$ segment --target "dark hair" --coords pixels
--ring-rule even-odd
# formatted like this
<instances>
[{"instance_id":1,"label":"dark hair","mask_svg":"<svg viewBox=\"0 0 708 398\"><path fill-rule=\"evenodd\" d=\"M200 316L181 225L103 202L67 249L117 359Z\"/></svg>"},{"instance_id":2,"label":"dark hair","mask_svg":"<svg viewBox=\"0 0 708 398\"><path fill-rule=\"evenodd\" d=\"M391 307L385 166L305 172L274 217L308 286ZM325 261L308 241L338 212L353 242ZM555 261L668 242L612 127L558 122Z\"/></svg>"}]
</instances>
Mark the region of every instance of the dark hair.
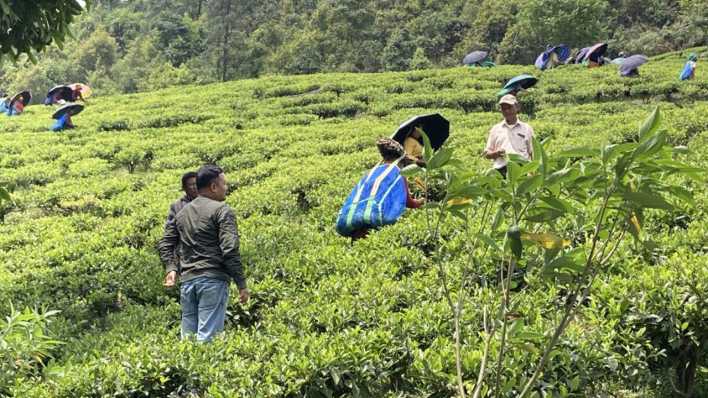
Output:
<instances>
[{"instance_id":1,"label":"dark hair","mask_svg":"<svg viewBox=\"0 0 708 398\"><path fill-rule=\"evenodd\" d=\"M382 157L385 161L394 160L404 155L404 150L400 143L391 139L385 138L377 140L376 145Z\"/></svg>"},{"instance_id":2,"label":"dark hair","mask_svg":"<svg viewBox=\"0 0 708 398\"><path fill-rule=\"evenodd\" d=\"M181 178L182 188L186 188L187 182L190 178L195 178L197 177L197 173L193 171L192 171L185 173Z\"/></svg>"},{"instance_id":3,"label":"dark hair","mask_svg":"<svg viewBox=\"0 0 708 398\"><path fill-rule=\"evenodd\" d=\"M197 189L199 190L203 189L207 187L224 172L219 166L213 165L203 165L197 172Z\"/></svg>"}]
</instances>

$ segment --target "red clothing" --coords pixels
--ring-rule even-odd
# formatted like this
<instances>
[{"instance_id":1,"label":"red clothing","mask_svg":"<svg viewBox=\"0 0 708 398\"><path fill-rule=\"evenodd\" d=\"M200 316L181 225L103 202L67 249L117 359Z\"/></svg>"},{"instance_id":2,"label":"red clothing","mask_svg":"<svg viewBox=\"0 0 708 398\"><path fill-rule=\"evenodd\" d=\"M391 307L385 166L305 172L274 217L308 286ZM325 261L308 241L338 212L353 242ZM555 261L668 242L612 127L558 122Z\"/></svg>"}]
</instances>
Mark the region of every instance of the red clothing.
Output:
<instances>
[{"instance_id":1,"label":"red clothing","mask_svg":"<svg viewBox=\"0 0 708 398\"><path fill-rule=\"evenodd\" d=\"M411 196L408 186L407 179L403 178L404 185L406 194L406 207L414 209L422 207L422 203Z\"/></svg>"}]
</instances>

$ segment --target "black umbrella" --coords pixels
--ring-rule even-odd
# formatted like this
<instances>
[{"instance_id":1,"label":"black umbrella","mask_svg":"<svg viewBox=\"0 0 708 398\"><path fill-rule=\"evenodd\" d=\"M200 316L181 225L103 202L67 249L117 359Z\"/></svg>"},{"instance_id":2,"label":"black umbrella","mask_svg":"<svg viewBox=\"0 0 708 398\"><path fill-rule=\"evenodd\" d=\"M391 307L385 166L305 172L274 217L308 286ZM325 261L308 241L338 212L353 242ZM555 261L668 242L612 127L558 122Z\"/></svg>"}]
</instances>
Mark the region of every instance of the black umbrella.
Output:
<instances>
[{"instance_id":1,"label":"black umbrella","mask_svg":"<svg viewBox=\"0 0 708 398\"><path fill-rule=\"evenodd\" d=\"M57 119L61 118L65 114L69 113L69 116L73 116L78 114L84 110L84 106L80 104L70 103L72 104L67 104L59 108L52 116L53 119Z\"/></svg>"},{"instance_id":2,"label":"black umbrella","mask_svg":"<svg viewBox=\"0 0 708 398\"><path fill-rule=\"evenodd\" d=\"M15 102L20 101L22 102L24 106L27 106L31 100L32 96L30 92L28 91L22 91L11 98L9 102L9 106L12 106Z\"/></svg>"},{"instance_id":3,"label":"black umbrella","mask_svg":"<svg viewBox=\"0 0 708 398\"><path fill-rule=\"evenodd\" d=\"M70 86L64 85L59 85L61 86L56 86L51 89L47 94L47 100L44 101L48 105L56 101L60 100L71 101L73 98L73 91Z\"/></svg>"},{"instance_id":4,"label":"black umbrella","mask_svg":"<svg viewBox=\"0 0 708 398\"><path fill-rule=\"evenodd\" d=\"M473 64L482 62L487 57L488 53L484 51L474 51L465 56L463 60L463 64L467 65L471 65Z\"/></svg>"},{"instance_id":5,"label":"black umbrella","mask_svg":"<svg viewBox=\"0 0 708 398\"><path fill-rule=\"evenodd\" d=\"M608 47L608 43L598 43L589 49L585 55L583 60L589 60L595 62L599 62L599 58L604 55Z\"/></svg>"},{"instance_id":6,"label":"black umbrella","mask_svg":"<svg viewBox=\"0 0 708 398\"><path fill-rule=\"evenodd\" d=\"M413 127L420 127L430 139L431 145L434 150L438 150L444 143L449 136L449 121L436 112L435 114L421 115L413 117L402 124L398 128L391 138L403 145L405 139L408 135Z\"/></svg>"},{"instance_id":7,"label":"black umbrella","mask_svg":"<svg viewBox=\"0 0 708 398\"><path fill-rule=\"evenodd\" d=\"M632 55L632 56L625 58L620 65L620 75L625 76L630 76L636 74L636 70L642 65L648 61L647 57L643 55Z\"/></svg>"}]
</instances>

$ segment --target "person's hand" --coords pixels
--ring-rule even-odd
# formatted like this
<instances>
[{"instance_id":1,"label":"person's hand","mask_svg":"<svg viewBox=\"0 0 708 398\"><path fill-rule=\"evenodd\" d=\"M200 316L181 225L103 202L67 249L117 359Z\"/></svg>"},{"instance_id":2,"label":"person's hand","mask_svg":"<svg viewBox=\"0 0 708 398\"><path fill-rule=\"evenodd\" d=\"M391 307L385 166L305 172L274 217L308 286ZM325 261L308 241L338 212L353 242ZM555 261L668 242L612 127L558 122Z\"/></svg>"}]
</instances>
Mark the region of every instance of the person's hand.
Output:
<instances>
[{"instance_id":1,"label":"person's hand","mask_svg":"<svg viewBox=\"0 0 708 398\"><path fill-rule=\"evenodd\" d=\"M171 271L166 274L166 275L164 279L163 286L170 288L170 287L174 287L176 283L176 279L177 275L176 271Z\"/></svg>"},{"instance_id":2,"label":"person's hand","mask_svg":"<svg viewBox=\"0 0 708 398\"><path fill-rule=\"evenodd\" d=\"M493 157L496 158L504 157L505 155L506 154L504 149L500 149L493 153Z\"/></svg>"},{"instance_id":3,"label":"person's hand","mask_svg":"<svg viewBox=\"0 0 708 398\"><path fill-rule=\"evenodd\" d=\"M239 299L241 304L245 304L249 299L250 297L250 293L248 289L246 288L242 289L240 289L239 294Z\"/></svg>"}]
</instances>

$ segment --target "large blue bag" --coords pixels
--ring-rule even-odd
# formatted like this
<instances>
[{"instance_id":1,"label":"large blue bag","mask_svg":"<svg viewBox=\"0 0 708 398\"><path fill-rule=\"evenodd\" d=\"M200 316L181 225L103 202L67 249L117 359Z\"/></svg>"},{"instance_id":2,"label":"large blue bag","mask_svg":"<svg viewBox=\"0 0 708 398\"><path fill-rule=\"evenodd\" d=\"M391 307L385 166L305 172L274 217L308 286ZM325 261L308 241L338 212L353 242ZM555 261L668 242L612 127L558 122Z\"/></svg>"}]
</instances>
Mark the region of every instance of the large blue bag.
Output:
<instances>
[{"instance_id":1,"label":"large blue bag","mask_svg":"<svg viewBox=\"0 0 708 398\"><path fill-rule=\"evenodd\" d=\"M57 120L51 128L51 131L56 132L64 130L67 126L69 117L68 113L65 113L58 119Z\"/></svg>"},{"instance_id":2,"label":"large blue bag","mask_svg":"<svg viewBox=\"0 0 708 398\"><path fill-rule=\"evenodd\" d=\"M687 61L683 68L679 78L683 81L689 79L693 70L693 66L690 61L688 63Z\"/></svg>"},{"instance_id":3,"label":"large blue bag","mask_svg":"<svg viewBox=\"0 0 708 398\"><path fill-rule=\"evenodd\" d=\"M354 232L363 228L375 228L395 223L405 210L407 197L405 183L396 162L389 164L382 164L375 167L361 179L349 195L339 213L336 227L338 234L351 237Z\"/></svg>"}]
</instances>

